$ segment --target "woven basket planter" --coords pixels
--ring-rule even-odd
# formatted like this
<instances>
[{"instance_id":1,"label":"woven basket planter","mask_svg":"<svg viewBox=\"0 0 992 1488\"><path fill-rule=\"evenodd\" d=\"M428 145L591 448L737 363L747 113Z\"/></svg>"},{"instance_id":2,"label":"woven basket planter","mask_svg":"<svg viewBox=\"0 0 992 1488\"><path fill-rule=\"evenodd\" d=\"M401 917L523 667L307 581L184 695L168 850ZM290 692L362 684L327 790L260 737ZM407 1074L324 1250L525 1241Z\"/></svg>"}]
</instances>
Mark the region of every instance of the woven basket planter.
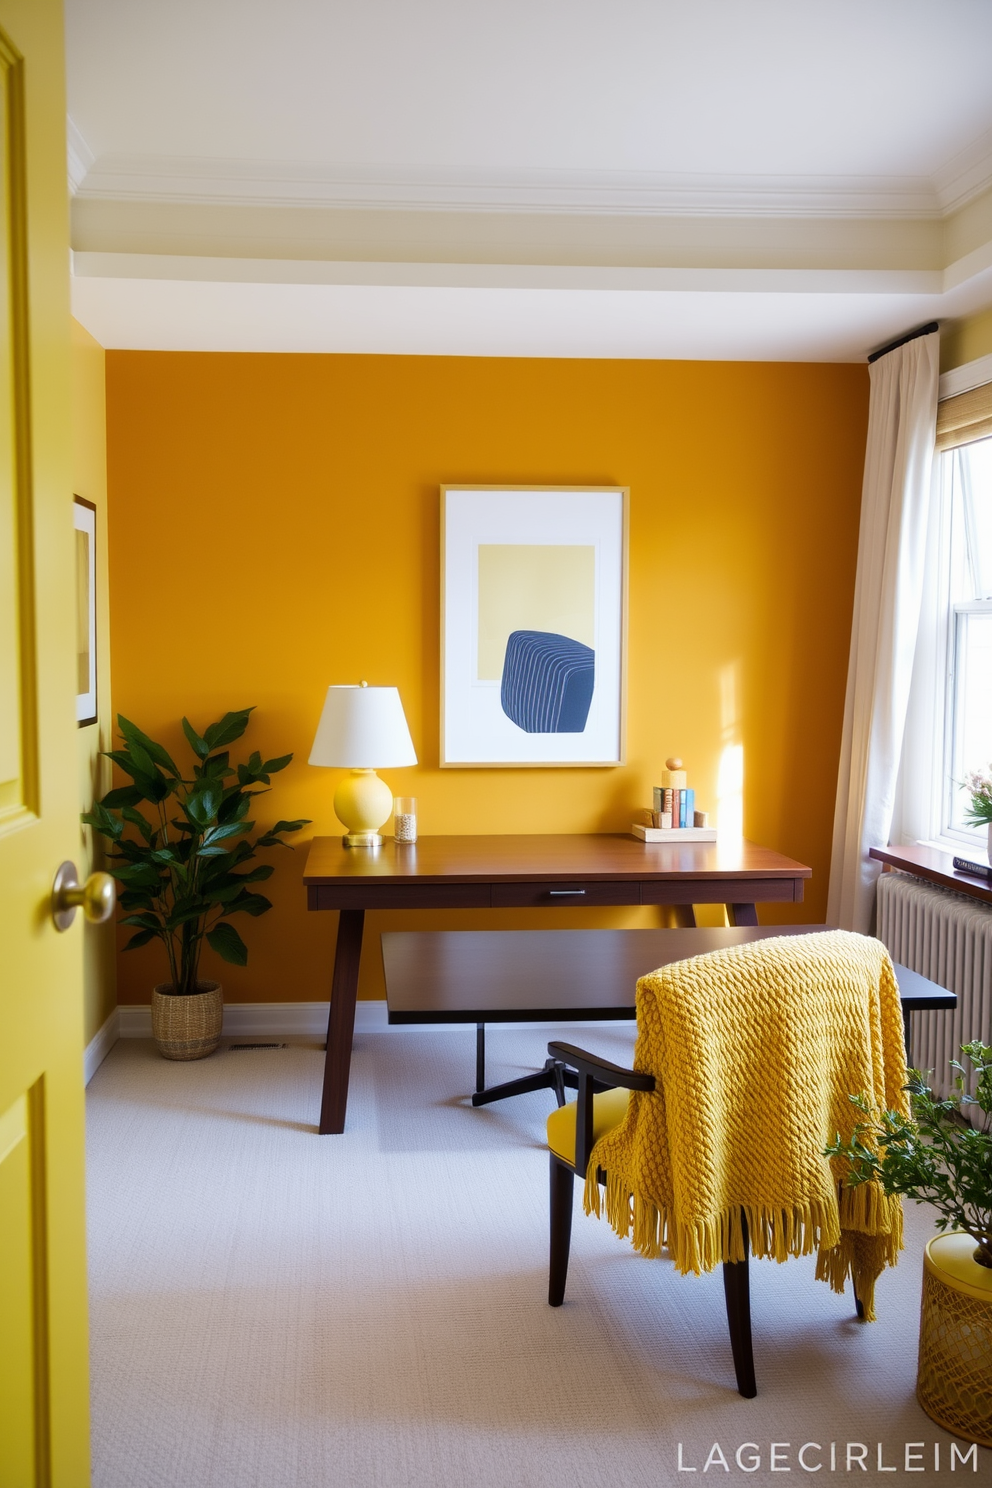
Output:
<instances>
[{"instance_id":1,"label":"woven basket planter","mask_svg":"<svg viewBox=\"0 0 992 1488\"><path fill-rule=\"evenodd\" d=\"M992 1268L980 1266L973 1260L975 1241L966 1234L954 1232L934 1237L925 1248L917 1395L920 1405L933 1420L952 1433L987 1447L992 1445Z\"/></svg>"},{"instance_id":2,"label":"woven basket planter","mask_svg":"<svg viewBox=\"0 0 992 1488\"><path fill-rule=\"evenodd\" d=\"M198 981L198 993L190 995L175 995L171 983L159 984L153 989L151 1006L153 1035L160 1052L165 1059L184 1061L204 1058L216 1050L221 1038L223 1014L223 997L221 984L211 981Z\"/></svg>"}]
</instances>

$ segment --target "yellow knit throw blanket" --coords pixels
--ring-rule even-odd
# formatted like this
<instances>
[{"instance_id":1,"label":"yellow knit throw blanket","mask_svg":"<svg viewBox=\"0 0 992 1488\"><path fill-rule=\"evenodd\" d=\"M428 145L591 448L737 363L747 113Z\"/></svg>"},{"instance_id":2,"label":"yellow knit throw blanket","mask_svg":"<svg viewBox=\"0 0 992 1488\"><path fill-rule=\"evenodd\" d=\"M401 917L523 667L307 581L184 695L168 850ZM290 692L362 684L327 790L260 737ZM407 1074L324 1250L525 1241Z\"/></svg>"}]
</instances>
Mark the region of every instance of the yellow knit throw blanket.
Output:
<instances>
[{"instance_id":1,"label":"yellow knit throw blanket","mask_svg":"<svg viewBox=\"0 0 992 1488\"><path fill-rule=\"evenodd\" d=\"M874 1182L852 1189L844 1184L849 1164L821 1155L838 1131L847 1139L859 1117L847 1096L865 1093L877 1108L908 1111L901 1011L892 963L881 942L841 930L755 942L668 965L638 981L635 1068L655 1074L656 1090L632 1093L625 1119L595 1144L587 1171L585 1212L602 1212L597 1169L606 1170L606 1217L645 1256L657 1256L665 1245L681 1273L709 1271L719 1263L745 1259L740 1211L744 1210L753 1254L778 1260L818 1251L816 1275L841 1293L850 1274L867 1319L874 1319L874 1282L902 1247L902 1204Z\"/></svg>"}]
</instances>

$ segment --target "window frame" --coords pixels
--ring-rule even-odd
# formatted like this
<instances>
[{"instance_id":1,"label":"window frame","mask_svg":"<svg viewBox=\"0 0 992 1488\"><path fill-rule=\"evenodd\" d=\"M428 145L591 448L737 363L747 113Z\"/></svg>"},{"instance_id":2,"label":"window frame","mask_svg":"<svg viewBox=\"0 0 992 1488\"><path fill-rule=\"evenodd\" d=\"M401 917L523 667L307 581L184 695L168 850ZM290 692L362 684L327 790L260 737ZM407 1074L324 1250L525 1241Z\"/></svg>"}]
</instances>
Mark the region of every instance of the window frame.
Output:
<instances>
[{"instance_id":1,"label":"window frame","mask_svg":"<svg viewBox=\"0 0 992 1488\"><path fill-rule=\"evenodd\" d=\"M952 600L953 485L954 457L963 446L990 437L983 432L978 438L965 436L953 444L947 439L935 449L923 597L890 840L903 845L921 843L953 853L984 855L987 844L986 827L953 826L955 732L959 726L955 704L958 616L965 611L992 612L992 598ZM992 360L991 356L974 365L985 375L966 385L976 388L987 383L992 396ZM964 377L969 369L959 369Z\"/></svg>"}]
</instances>

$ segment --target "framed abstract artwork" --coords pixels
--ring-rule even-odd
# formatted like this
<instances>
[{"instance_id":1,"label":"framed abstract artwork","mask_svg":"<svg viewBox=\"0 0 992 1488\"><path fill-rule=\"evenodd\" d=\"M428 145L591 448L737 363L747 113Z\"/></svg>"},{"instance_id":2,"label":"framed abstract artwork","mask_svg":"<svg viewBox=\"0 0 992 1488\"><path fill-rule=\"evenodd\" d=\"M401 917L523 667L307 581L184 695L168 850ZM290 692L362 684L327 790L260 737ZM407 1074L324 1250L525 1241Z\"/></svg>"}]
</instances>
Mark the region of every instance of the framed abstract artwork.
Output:
<instances>
[{"instance_id":1,"label":"framed abstract artwork","mask_svg":"<svg viewBox=\"0 0 992 1488\"><path fill-rule=\"evenodd\" d=\"M79 727L96 723L98 719L97 700L96 593L96 507L77 495L74 499L77 658L76 695L76 716Z\"/></svg>"},{"instance_id":2,"label":"framed abstract artwork","mask_svg":"<svg viewBox=\"0 0 992 1488\"><path fill-rule=\"evenodd\" d=\"M615 487L492 487L451 485L441 487L441 767L518 767L617 766L624 762L628 489Z\"/></svg>"}]
</instances>

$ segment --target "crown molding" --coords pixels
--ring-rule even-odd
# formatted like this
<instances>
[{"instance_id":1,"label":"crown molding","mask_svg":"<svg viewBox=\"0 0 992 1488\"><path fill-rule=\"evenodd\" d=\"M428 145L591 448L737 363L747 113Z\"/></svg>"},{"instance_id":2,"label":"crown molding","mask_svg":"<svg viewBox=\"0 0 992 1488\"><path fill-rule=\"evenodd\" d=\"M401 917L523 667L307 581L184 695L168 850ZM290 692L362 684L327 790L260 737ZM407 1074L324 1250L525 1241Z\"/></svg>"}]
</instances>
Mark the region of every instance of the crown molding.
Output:
<instances>
[{"instance_id":1,"label":"crown molding","mask_svg":"<svg viewBox=\"0 0 992 1488\"><path fill-rule=\"evenodd\" d=\"M95 157L71 116L67 115L67 169L71 195L77 194L95 163Z\"/></svg>"},{"instance_id":2,"label":"crown molding","mask_svg":"<svg viewBox=\"0 0 992 1488\"><path fill-rule=\"evenodd\" d=\"M942 215L946 216L958 210L992 186L992 128L948 160L934 175L933 182Z\"/></svg>"},{"instance_id":3,"label":"crown molding","mask_svg":"<svg viewBox=\"0 0 992 1488\"><path fill-rule=\"evenodd\" d=\"M80 199L229 205L308 206L343 209L627 215L670 215L740 217L940 218L941 204L932 181L924 177L733 176L608 172L548 171L468 173L329 167L313 162L106 155L91 163L74 189Z\"/></svg>"}]
</instances>

